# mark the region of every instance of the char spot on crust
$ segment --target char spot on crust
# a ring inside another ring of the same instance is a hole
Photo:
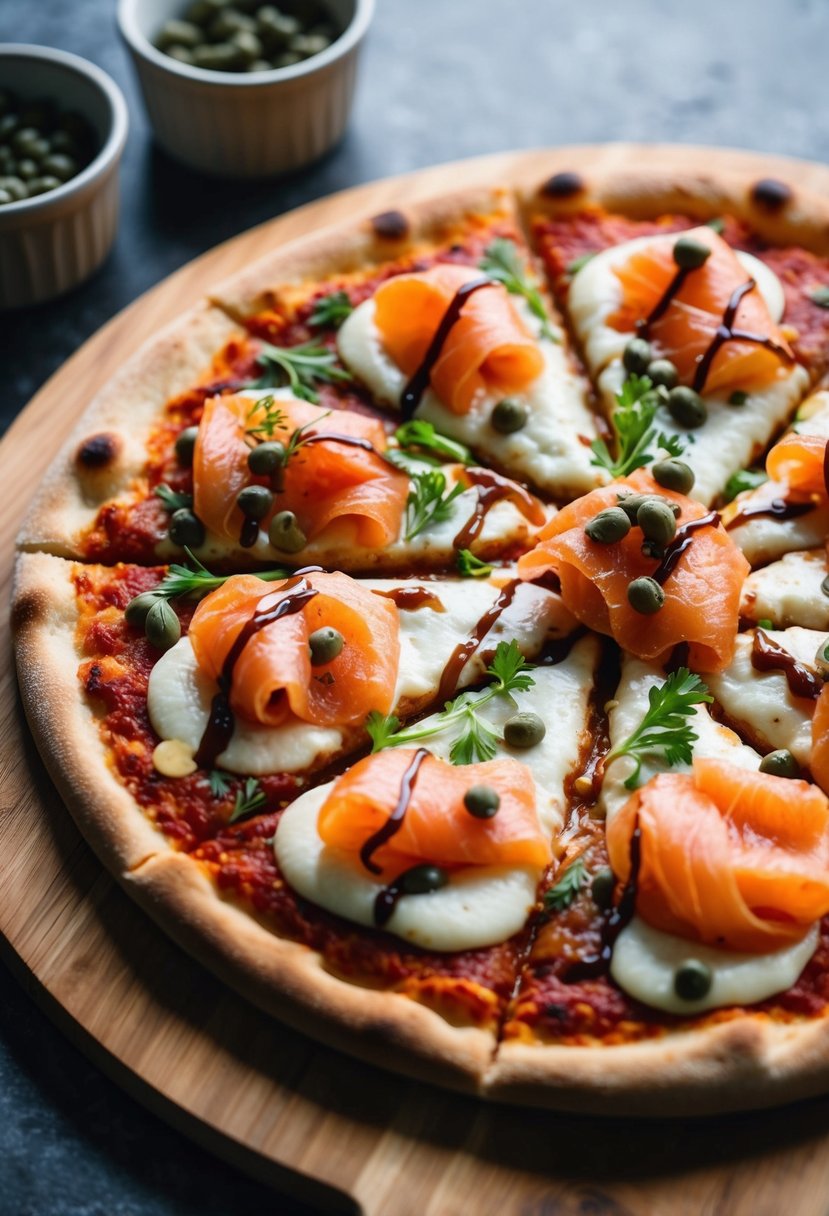
[[[83,468],[91,470],[103,468],[112,463],[118,454],[121,442],[117,436],[106,433],[100,433],[90,437],[83,442],[79,448],[76,457],[77,464]]]
[[[48,611],[48,599],[42,590],[31,589],[16,596],[12,604],[10,616],[11,633],[16,636],[30,626],[35,625],[46,618]]]
[[[409,232],[409,222],[406,216],[398,210],[390,210],[373,216],[370,222],[377,236],[383,239],[398,240],[405,238]]]
[[[770,178],[758,180],[753,186],[751,192],[752,201],[757,205],[768,211],[776,211],[781,209],[792,199],[792,190],[786,183],[777,179]]]
[[[585,189],[585,182],[579,174],[573,171],[563,171],[555,174],[545,181],[540,188],[540,193],[545,197],[562,199],[572,197]]]

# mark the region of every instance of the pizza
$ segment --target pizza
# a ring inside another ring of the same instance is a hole
[[[666,179],[645,168],[475,190],[370,217],[280,248],[224,285],[139,352],[92,402],[34,498],[19,537],[12,620],[24,707],[44,761],[84,835],[125,888],[177,942],[279,1020],[389,1069],[490,1098],[574,1110],[688,1114],[768,1105],[829,1089],[829,387],[829,212],[824,201],[737,174]]]

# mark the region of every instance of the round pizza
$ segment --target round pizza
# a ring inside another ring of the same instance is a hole
[[[382,214],[285,246],[242,272],[138,353],[93,401],[37,494],[19,538],[13,620],[23,702],[43,759],[84,835],[125,888],[180,944],[277,1018],[384,1067],[492,1098],[573,1110],[690,1113],[768,1105],[829,1088],[829,388],[829,206],[779,182],[731,174],[667,179],[644,169],[585,177],[572,171],[510,189],[480,189]]]

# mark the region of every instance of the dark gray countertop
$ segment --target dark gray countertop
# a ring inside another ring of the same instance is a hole
[[[153,284],[213,245],[274,215],[353,184],[455,158],[512,148],[621,139],[710,143],[829,160],[826,84],[829,8],[825,0],[695,0],[686,6],[659,0],[596,0],[572,4],[543,0],[378,0],[378,15],[366,48],[353,122],[344,143],[312,170],[283,181],[248,184],[207,183],[172,163],[153,147],[125,54],[115,33],[114,0],[0,0],[0,40],[47,44],[82,54],[110,72],[126,92],[132,125],[122,170],[122,217],[115,251],[94,279],[61,301],[0,318],[0,342],[6,379],[0,401],[0,426],[5,427],[47,377],[104,322]],[[303,1211],[201,1152],[123,1095],[58,1034],[6,971],[0,967],[0,1216],[205,1216],[272,1212],[297,1216]]]

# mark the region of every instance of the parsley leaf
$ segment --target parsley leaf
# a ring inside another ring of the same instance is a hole
[[[510,294],[519,295],[525,299],[532,313],[541,323],[541,335],[548,340],[557,343],[559,339],[553,330],[544,304],[536,283],[529,277],[522,263],[514,241],[504,238],[496,238],[487,247],[479,264],[481,270],[490,278],[502,284]]]
[[[245,436],[257,442],[273,439],[275,432],[287,430],[288,426],[286,413],[281,407],[277,405],[272,395],[267,395],[255,400],[247,414],[246,422],[251,424],[245,428]],[[263,411],[262,417],[258,415]]]
[[[653,685],[648,693],[649,707],[639,726],[627,739],[613,748],[607,755],[606,764],[625,755],[631,756],[636,766],[624,783],[626,789],[638,788],[642,761],[649,756],[661,756],[670,767],[678,763],[691,764],[693,745],[698,737],[686,719],[697,712],[695,706],[700,703],[714,701],[706,685],[685,667],[680,667],[661,685]]]
[[[354,310],[346,291],[339,290],[322,297],[317,300],[311,313],[308,322],[311,327],[318,328],[330,327],[337,328]]]
[[[530,673],[533,668],[526,660],[520,649],[516,640],[512,639],[509,643],[503,642],[498,644],[492,661],[487,670],[487,674],[492,675],[498,682],[496,693],[510,693],[514,691],[526,691],[534,685],[534,680]]]
[[[154,492],[161,500],[166,510],[171,513],[184,508],[191,509],[193,504],[193,500],[192,495],[174,491],[164,482],[155,487]]]
[[[660,403],[660,395],[649,377],[630,374],[616,397],[616,407],[612,420],[616,436],[617,458],[613,458],[605,441],[601,439],[594,440],[590,446],[593,453],[591,464],[605,468],[613,478],[624,477],[654,460],[656,452],[649,449],[655,440],[656,450],[664,449],[673,457],[681,456],[686,446],[679,436],[667,436],[657,432],[654,423],[657,409]]]
[[[403,423],[395,432],[395,437],[401,448],[408,449],[412,448],[421,449],[455,462],[470,465],[474,463],[472,455],[468,447],[438,432],[432,423],[424,420],[414,419]]]
[[[571,276],[575,276],[579,270],[595,257],[594,253],[588,252],[573,260],[567,267],[567,274]]]
[[[466,716],[463,730],[451,747],[449,757],[452,764],[461,765],[487,761],[495,757],[497,745],[502,738],[489,723],[478,715],[474,699],[470,694],[463,694],[454,703],[458,711],[463,710]]]
[[[314,386],[320,383],[331,383],[351,381],[352,377],[348,371],[336,365],[337,357],[334,352],[323,346],[311,341],[291,347],[279,347],[265,342],[256,358],[263,371],[259,377],[247,384],[247,388],[264,389],[288,386],[300,399],[315,403],[319,400]]]
[[[765,483],[768,479],[767,475],[763,470],[742,469],[731,475],[727,481],[723,491],[723,499],[724,503],[730,502],[739,494],[747,490],[752,490]]]
[[[581,857],[577,857],[566,868],[553,887],[546,891],[543,898],[544,907],[547,912],[558,912],[568,908],[586,884],[585,863]]]
[[[233,809],[228,821],[231,825],[257,812],[263,808],[267,800],[265,794],[256,778],[248,777],[241,788],[237,790]]]
[[[175,563],[171,564],[162,582],[152,589],[154,594],[168,600],[189,595],[202,596],[222,585],[231,575],[213,575],[195,556],[189,548],[185,547],[185,551],[192,566]],[[271,581],[286,578],[289,572],[283,569],[276,569],[269,571],[259,571],[256,575],[264,581]]]
[[[212,796],[217,799],[222,798],[228,794],[233,779],[229,774],[217,769],[209,771],[208,780]]]
[[[492,572],[494,568],[477,557],[468,549],[460,549],[456,555],[456,565],[459,572],[463,577],[482,578],[487,578]]]
[[[411,489],[407,498],[405,520],[405,540],[411,540],[427,528],[451,517],[453,503],[466,488],[459,482],[447,491],[446,479],[443,473],[436,469],[425,472],[411,474]]]
[[[774,624],[772,620],[768,618],[760,618],[756,623],[758,629],[761,629],[765,631],[774,629]]]

